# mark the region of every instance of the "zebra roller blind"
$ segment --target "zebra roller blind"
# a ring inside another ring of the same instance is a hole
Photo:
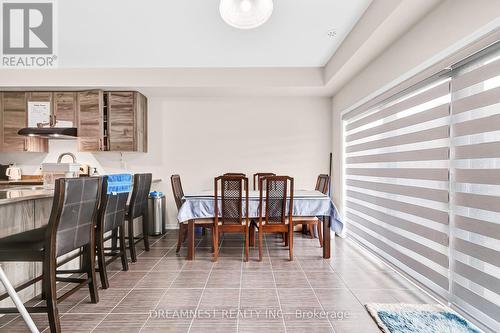
[[[344,116],[345,143],[345,213],[349,234],[359,242],[381,256],[456,307],[495,332],[500,332],[500,54],[496,45],[422,86],[404,93],[363,113],[353,112]]]
[[[346,212],[347,224],[352,236],[384,257],[389,261],[444,297],[448,290],[449,260],[448,256],[449,146],[449,125],[450,79],[446,78],[431,83],[420,89],[404,95],[392,102],[379,106],[356,118],[347,120],[345,124],[346,142]]]
[[[451,172],[453,181],[451,207],[451,252],[453,272],[451,290],[453,302],[500,332],[500,52],[496,51],[480,58],[454,71],[452,79],[452,101],[451,105],[452,115],[452,153]]]

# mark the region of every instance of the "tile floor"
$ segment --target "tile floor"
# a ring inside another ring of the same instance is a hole
[[[295,234],[295,259],[292,263],[287,260],[288,251],[274,235],[267,236],[265,243],[265,257],[262,262],[257,262],[257,249],[251,249],[249,263],[242,262],[242,242],[238,235],[226,235],[222,242],[219,261],[215,263],[211,262],[210,235],[197,239],[196,261],[189,262],[184,259],[186,248],[181,249],[180,257],[175,254],[177,231],[170,231],[162,237],[154,239],[151,251],[141,253],[137,263],[130,264],[130,270],[122,273],[118,260],[110,266],[110,289],[99,291],[99,304],[89,304],[88,291],[84,288],[59,304],[63,332],[80,333],[94,333],[111,332],[115,333],[192,332],[303,332],[372,333],[380,332],[362,305],[368,302],[391,303],[434,303],[432,299],[375,259],[365,253],[347,239],[335,238],[332,250],[332,260],[323,260],[317,239],[313,240],[299,233]],[[0,332],[27,332],[27,328],[18,316],[9,315],[0,318]],[[41,331],[48,332],[46,314],[33,314],[34,320]]]

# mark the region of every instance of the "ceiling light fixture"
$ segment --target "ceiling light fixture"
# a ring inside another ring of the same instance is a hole
[[[221,0],[219,8],[221,16],[226,23],[238,29],[253,29],[265,23],[270,17],[273,11],[273,0]]]

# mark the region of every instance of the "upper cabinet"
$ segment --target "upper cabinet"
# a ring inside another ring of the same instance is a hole
[[[86,151],[90,152],[101,151],[116,151],[147,152],[147,100],[142,94],[132,91],[114,91],[104,92],[99,90],[91,91],[78,92],[77,101],[77,110],[79,146],[80,151]]]
[[[91,152],[96,151],[104,151],[103,138],[104,129],[103,120],[103,91],[99,90],[94,90],[92,91],[83,91],[77,93],[77,99],[78,123],[77,128],[79,144],[79,150]]]
[[[48,142],[47,138],[21,136],[17,134],[20,129],[28,126],[28,102],[50,102],[50,116],[42,126],[77,127],[79,152],[116,151],[147,152],[147,98],[140,93],[132,91],[115,91],[89,90],[87,91],[27,92],[0,92],[0,152],[13,151],[48,152]]]
[[[105,109],[105,139],[107,150],[112,151],[124,151],[147,152],[147,121],[146,117],[147,103],[146,99],[141,93],[129,91],[121,92],[107,92],[105,99],[107,107]]]
[[[20,136],[17,132],[21,129],[27,126],[27,102],[35,97],[41,101],[51,101],[51,93],[42,92],[38,93],[12,92],[1,92],[0,113],[0,147],[2,152],[48,152],[48,140],[41,138]]]
[[[67,127],[77,127],[77,92],[54,92],[54,101],[53,118],[53,122],[56,126]]]

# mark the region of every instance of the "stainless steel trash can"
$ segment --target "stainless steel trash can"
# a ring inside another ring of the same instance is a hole
[[[163,193],[155,191],[150,193],[148,203],[148,212],[149,234],[153,236],[164,234],[166,231],[166,225],[165,221],[166,215],[166,199]]]

